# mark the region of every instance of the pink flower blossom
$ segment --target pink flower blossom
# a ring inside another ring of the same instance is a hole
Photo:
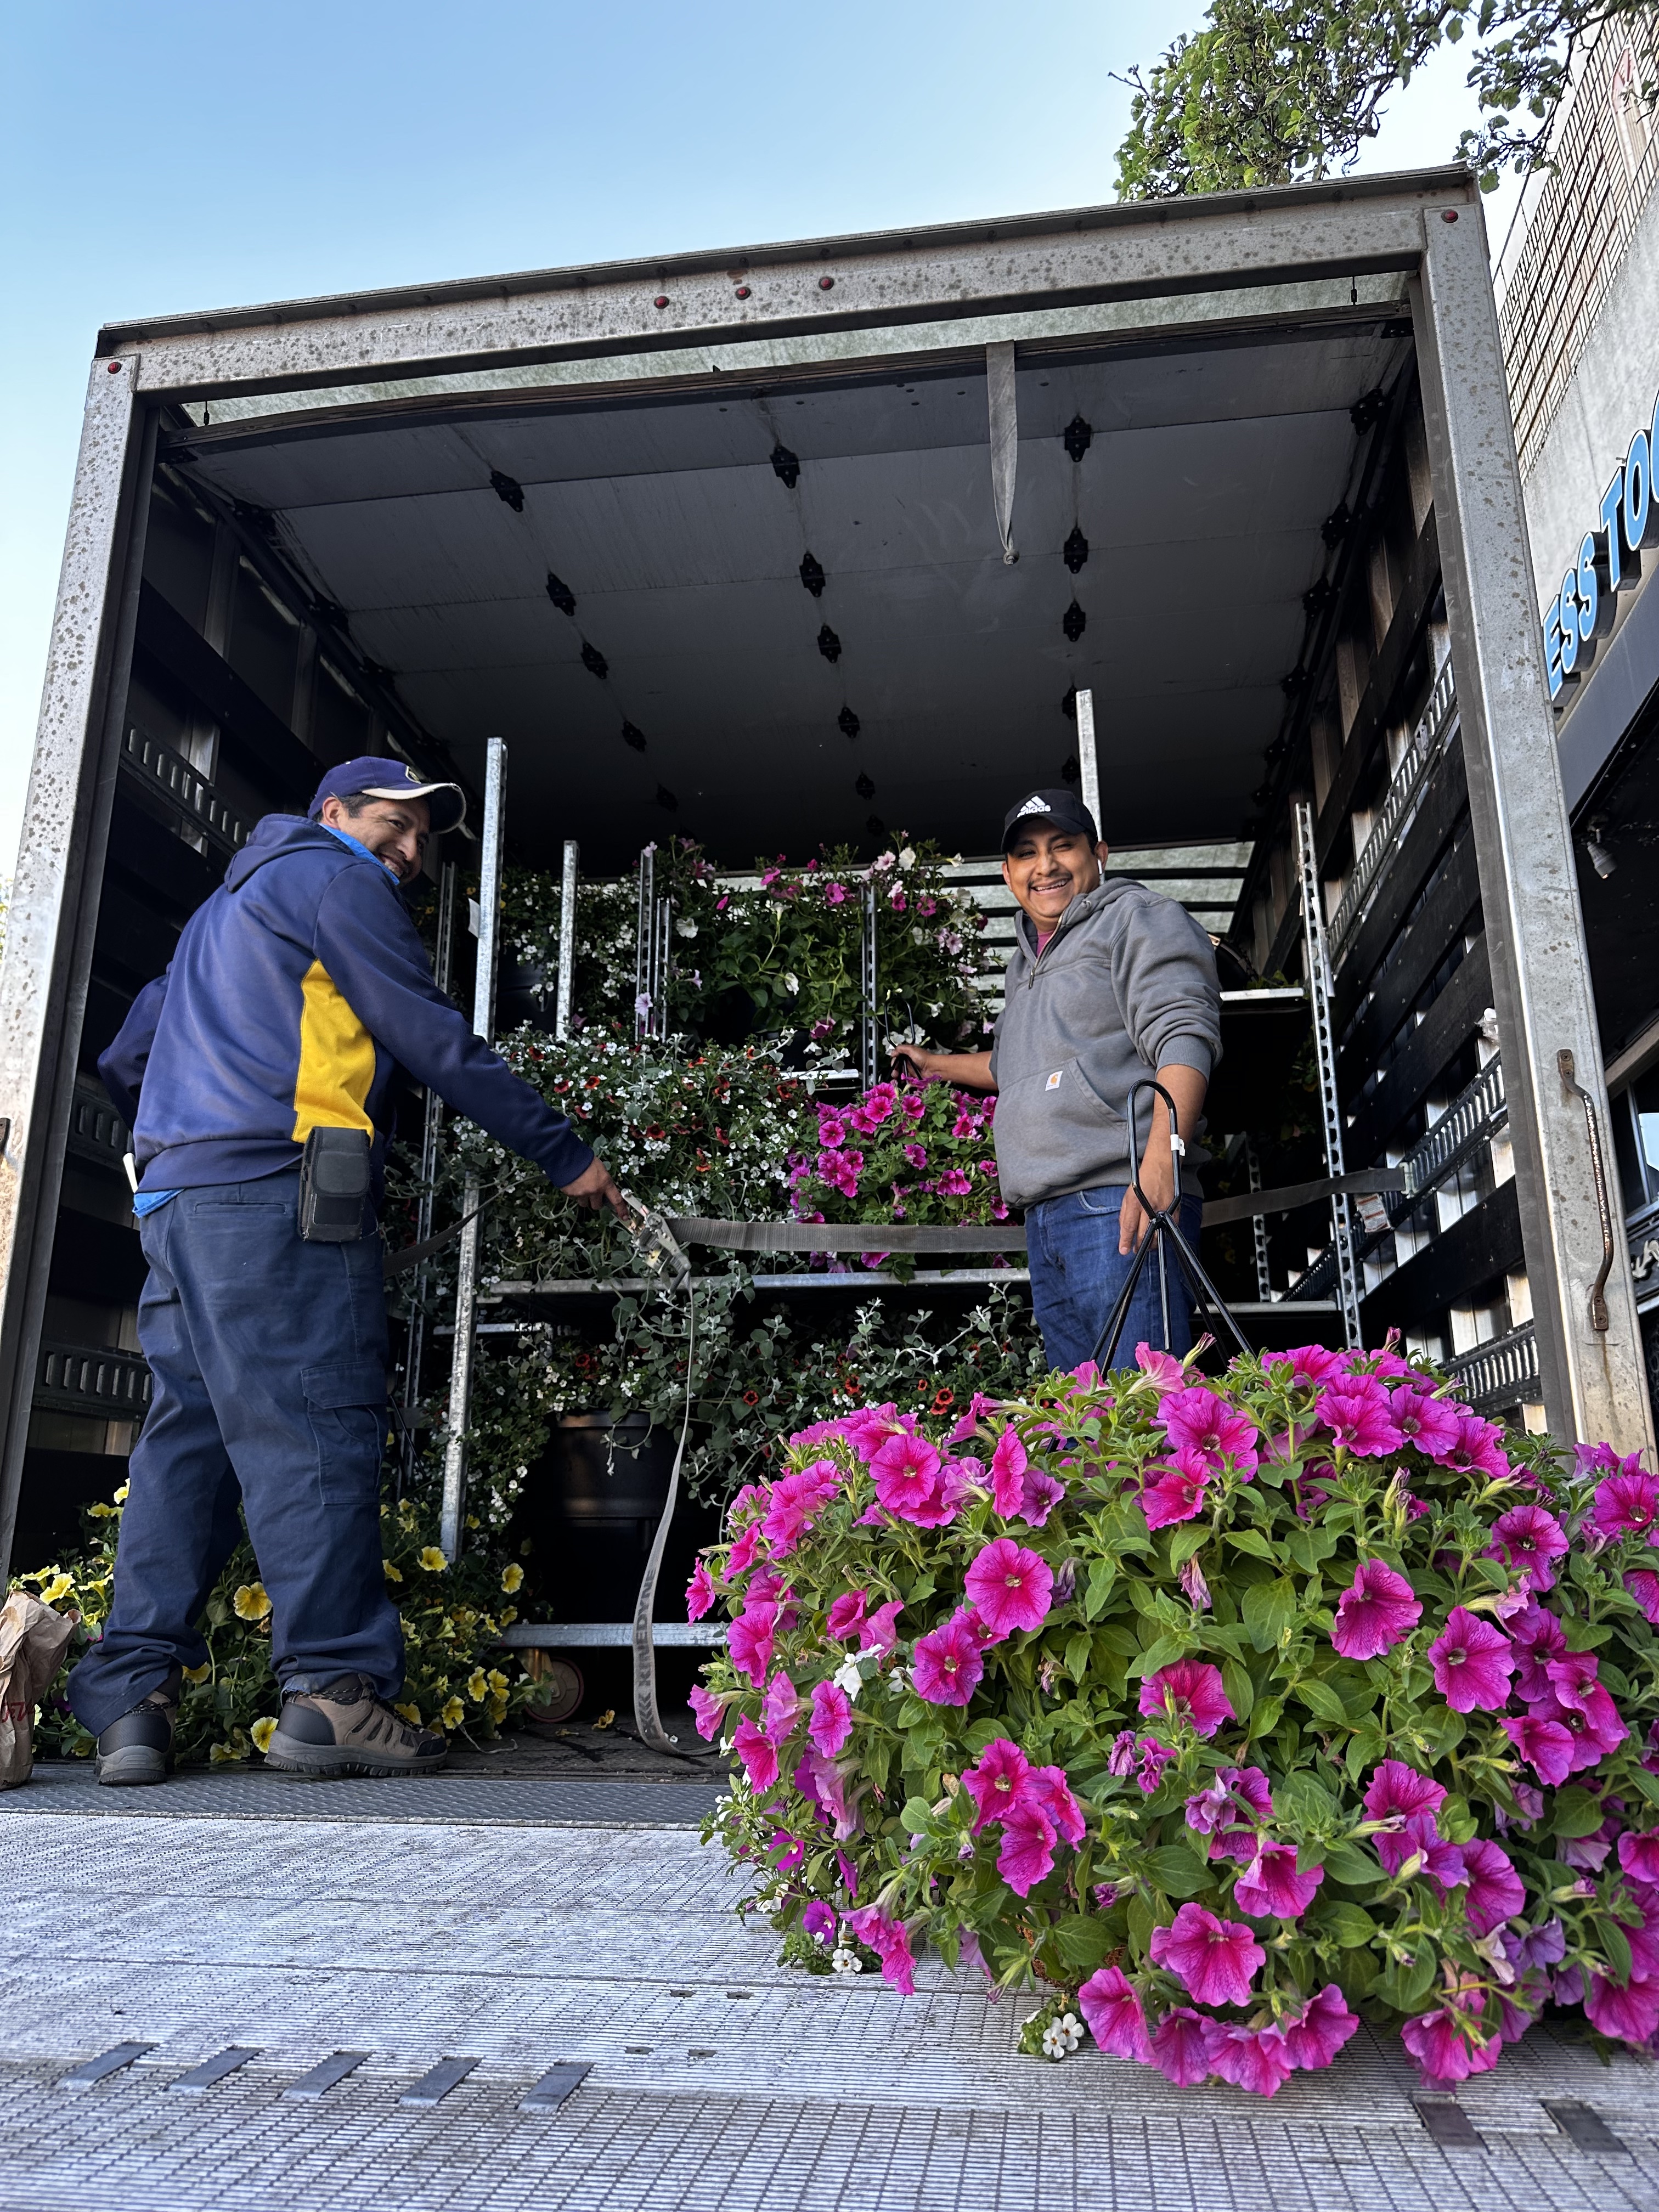
[[[1650,1569],[1634,1569],[1624,1576],[1624,1586],[1635,1601],[1644,1619],[1652,1625],[1659,1626],[1659,1574]]]
[[[892,1600],[879,1607],[859,1627],[859,1649],[861,1653],[873,1651],[884,1658],[895,1648],[897,1639],[896,1624],[903,1607],[902,1600]]]
[[[1478,1938],[1486,1936],[1518,1914],[1526,1904],[1526,1891],[1509,1856],[1495,1841],[1477,1838],[1459,1846],[1468,1872],[1469,1887],[1464,1902],[1469,1929]]]
[[[845,1691],[835,1680],[824,1680],[815,1685],[811,1698],[811,1714],[808,1731],[811,1743],[824,1758],[833,1759],[842,1750],[853,1730],[853,1706]]]
[[[980,1642],[969,1626],[965,1613],[959,1612],[939,1628],[917,1640],[914,1649],[912,1679],[918,1697],[935,1705],[967,1706],[983,1674],[983,1661]]]
[[[735,1668],[758,1688],[770,1664],[779,1607],[773,1602],[751,1601],[728,1630],[727,1653]]]
[[[804,1910],[801,1918],[801,1927],[808,1936],[826,1945],[836,1931],[837,1915],[834,1907],[824,1899],[814,1898]]]
[[[734,1583],[745,1575],[752,1565],[762,1540],[762,1528],[757,1521],[747,1527],[732,1545],[726,1565],[726,1580]]]
[[[826,903],[832,906],[837,906],[845,902],[848,895],[846,887],[838,882],[830,881],[823,885],[823,894]]]
[[[1590,1516],[1597,1530],[1609,1539],[1651,1532],[1659,1512],[1659,1480],[1638,1468],[1611,1475],[1597,1486]]]
[[[1450,1611],[1443,1632],[1429,1648],[1426,1656],[1432,1668],[1436,1687],[1455,1711],[1464,1713],[1477,1710],[1499,1711],[1508,1701],[1515,1663],[1509,1640],[1498,1629],[1460,1605]]]
[[[902,1923],[893,1922],[874,1905],[848,1913],[845,1918],[860,1941],[873,1949],[880,1959],[883,1978],[907,1996],[914,1994],[914,1958],[911,1952],[908,1931]]]
[[[1199,1384],[1172,1391],[1162,1398],[1158,1416],[1177,1453],[1185,1450],[1200,1454],[1212,1472],[1220,1473],[1230,1465],[1246,1477],[1253,1474],[1259,1462],[1259,1433],[1254,1423],[1213,1391]]]
[[[699,1735],[705,1741],[712,1741],[719,1732],[724,1711],[724,1700],[699,1685],[695,1685],[689,1693],[689,1702]]]
[[[1365,1661],[1382,1656],[1410,1633],[1422,1616],[1422,1607],[1406,1577],[1375,1557],[1358,1565],[1352,1583],[1338,1601],[1331,1640],[1337,1653],[1346,1660]]]
[[[1017,1801],[1002,1817],[1003,1838],[998,1861],[998,1871],[1012,1890],[1023,1898],[1052,1871],[1058,1832],[1041,1806],[1026,1797]]]
[[[1210,2051],[1217,2024],[1187,2008],[1175,2008],[1164,2014],[1151,2039],[1152,2063],[1176,2086],[1194,2086],[1207,2078],[1212,2070]]]
[[[1012,1538],[1002,1537],[985,1546],[968,1568],[965,1578],[966,1592],[985,1625],[991,1641],[1000,1642],[1017,1631],[1030,1631],[1041,1626],[1049,1612],[1054,1581],[1053,1572],[1041,1556],[1018,1545]]]
[[[695,1622],[705,1617],[717,1601],[717,1594],[706,1559],[699,1558],[687,1588],[686,1596],[688,1621]]]
[[[1659,1979],[1633,1980],[1620,1985],[1592,1973],[1589,1989],[1583,2000],[1584,2013],[1598,2033],[1639,2045],[1648,2044],[1659,2030]]]
[[[1291,2068],[1282,2036],[1277,2027],[1255,2029],[1243,2023],[1217,2023],[1208,2045],[1212,2070],[1223,2080],[1257,2095],[1271,2098],[1289,2077]]]
[[[1266,1960],[1266,1952],[1246,1923],[1223,1920],[1203,1906],[1189,1903],[1181,1905],[1171,1927],[1153,1929],[1148,1947],[1154,1963],[1174,1973],[1197,2002],[1212,2006],[1248,2003],[1255,1975]]]
[[[1027,1451],[1017,1431],[1010,1426],[999,1437],[989,1464],[994,1508],[1001,1517],[1010,1518],[1019,1513],[1023,1501],[1024,1479],[1029,1463]]]
[[[919,1170],[925,1170],[927,1164],[928,1156],[925,1146],[915,1142],[908,1142],[902,1145],[902,1149],[910,1165]]]
[[[1401,2028],[1401,2037],[1428,2081],[1441,2084],[1464,2080],[1494,2065],[1502,2048],[1498,2037],[1481,2038],[1479,2027],[1479,1998],[1473,2003],[1455,2003],[1405,2021]],[[1459,2022],[1468,2021],[1468,2033]]]
[[[1167,1712],[1178,1721],[1188,1720],[1200,1736],[1207,1739],[1214,1735],[1224,1722],[1237,1717],[1225,1693],[1220,1670],[1211,1663],[1182,1659],[1160,1669],[1142,1682],[1139,1699],[1139,1711],[1146,1717],[1163,1717]]]
[[[1286,2055],[1292,2068],[1316,2071],[1328,2066],[1360,2026],[1358,2017],[1350,2010],[1338,1984],[1328,1983],[1294,2017],[1280,2024]]]
[[[825,1631],[828,1637],[843,1642],[860,1629],[864,1622],[867,1595],[863,1589],[844,1592],[832,1602],[826,1618]]]
[[[839,1114],[820,1112],[818,1141],[821,1148],[831,1151],[837,1150],[846,1143],[848,1127]]]
[[[1179,1572],[1178,1580],[1183,1593],[1196,1611],[1206,1611],[1212,1608],[1212,1594],[1197,1558],[1194,1556],[1184,1562]]]
[[[1186,1824],[1197,1833],[1210,1835],[1209,1858],[1253,1859],[1258,1848],[1258,1831],[1272,1814],[1273,1806],[1267,1776],[1255,1766],[1244,1768],[1224,1767],[1218,1770],[1208,1787],[1186,1800]]]
[[[819,1460],[803,1470],[780,1478],[771,1487],[770,1500],[763,1526],[764,1536],[775,1558],[787,1557],[821,1510],[841,1488],[842,1474],[831,1460]]]
[[[897,1103],[898,1111],[912,1122],[918,1122],[926,1117],[927,1102],[923,1089],[906,1089],[899,1097]]]
[[[1237,1908],[1255,1917],[1273,1917],[1294,1920],[1308,1909],[1323,1879],[1323,1869],[1316,1867],[1298,1874],[1295,1848],[1263,1843],[1248,1869],[1237,1878],[1233,1896]]]
[[[951,1166],[945,1170],[936,1180],[933,1188],[939,1194],[947,1196],[963,1196],[969,1194],[973,1188],[970,1177],[960,1167]]]
[[[1135,1771],[1138,1785],[1144,1795],[1152,1796],[1160,1786],[1165,1767],[1176,1754],[1153,1737],[1137,1737],[1132,1729],[1119,1733],[1109,1759],[1109,1773],[1121,1778]]]
[[[779,1765],[776,1750],[751,1717],[746,1715],[740,1719],[733,1734],[733,1747],[746,1770],[750,1788],[758,1794],[772,1788],[778,1780]]]
[[[1204,1492],[1212,1471],[1204,1455],[1195,1451],[1183,1449],[1176,1453],[1170,1467],[1152,1469],[1153,1478],[1146,1483],[1138,1500],[1150,1530],[1195,1518],[1203,1508]]]
[[[1152,2063],[1152,2046],[1139,1997],[1119,1968],[1112,1967],[1097,1971],[1079,1989],[1078,2002],[1085,2022],[1097,2045],[1109,2055],[1146,2063]]]
[[[1394,1419],[1389,1396],[1378,1387],[1358,1379],[1339,1378],[1340,1385],[1321,1392],[1317,1406],[1317,1419],[1330,1430],[1338,1443],[1357,1456],[1369,1459],[1383,1457],[1401,1448],[1403,1439]]]
[[[786,1742],[794,1726],[803,1704],[792,1680],[786,1671],[780,1668],[773,1675],[763,1698],[762,1725],[769,1741],[780,1747]]]
[[[1038,1803],[1063,1839],[1074,1846],[1081,1843],[1087,1830],[1083,1814],[1070,1787],[1064,1770],[1055,1765],[1032,1769],[1026,1791],[1031,1801]]]
[[[876,1453],[870,1464],[879,1505],[899,1516],[924,1526],[940,1525],[936,1516],[940,1499],[939,1471],[942,1463],[940,1453],[923,1438],[908,1433],[892,1436]]]
[[[1557,1697],[1534,1703],[1531,1709],[1534,1717],[1558,1724],[1568,1733],[1573,1743],[1569,1774],[1590,1770],[1628,1737],[1628,1731],[1605,1689],[1595,1684],[1583,1694],[1582,1701],[1568,1705]]]
[[[1459,1432],[1457,1410],[1441,1399],[1405,1387],[1389,1393],[1389,1415],[1406,1445],[1413,1446],[1432,1460],[1455,1444]]]
[[[1659,1885],[1659,1829],[1639,1832],[1627,1832],[1619,1838],[1618,1855],[1620,1866],[1632,1880],[1652,1885]]]
[[[1458,1434],[1455,1442],[1433,1455],[1438,1462],[1457,1471],[1481,1473],[1494,1480],[1508,1475],[1511,1470],[1502,1448],[1503,1430],[1498,1425],[1460,1408],[1457,1416]]]
[[[1530,1713],[1519,1718],[1504,1717],[1500,1723],[1518,1756],[1530,1765],[1541,1781],[1553,1787],[1559,1786],[1572,1770],[1575,1738],[1565,1726]]]
[[[844,1418],[845,1437],[860,1459],[868,1464],[891,1437],[915,1433],[915,1417],[897,1415],[896,1404],[890,1401],[878,1407],[864,1407]]]
[[[1533,1589],[1543,1592],[1553,1587],[1555,1578],[1552,1561],[1567,1553],[1568,1540],[1557,1519],[1540,1505],[1523,1504],[1507,1510],[1492,1524],[1492,1540],[1484,1556],[1499,1559],[1514,1571],[1528,1573]]]
[[[1548,1698],[1553,1693],[1547,1673],[1548,1662],[1566,1651],[1565,1635],[1557,1617],[1534,1603],[1507,1625],[1517,1667],[1515,1690],[1528,1704]]]
[[[1041,1528],[1054,1506],[1063,1500],[1066,1493],[1066,1484],[1057,1477],[1043,1470],[1029,1468],[1023,1480],[1020,1516],[1030,1527]]]
[[[1135,1347],[1136,1365],[1150,1378],[1159,1395],[1182,1390],[1187,1381],[1186,1370],[1181,1360],[1165,1350],[1155,1351],[1143,1340]]]
[[[977,1808],[971,1832],[977,1834],[991,1821],[1000,1821],[1025,1793],[1025,1786],[1032,1770],[1026,1754],[1008,1738],[996,1738],[988,1745],[975,1765],[963,1771],[961,1779]]]
[[[1289,1367],[1296,1381],[1308,1386],[1322,1387],[1334,1376],[1346,1373],[1345,1353],[1321,1346],[1307,1346],[1282,1352],[1275,1351],[1263,1354],[1263,1367],[1269,1370],[1282,1364]]]
[[[865,1111],[873,1123],[878,1125],[890,1118],[894,1110],[896,1097],[896,1086],[890,1081],[874,1085],[865,1093],[862,1103]]]

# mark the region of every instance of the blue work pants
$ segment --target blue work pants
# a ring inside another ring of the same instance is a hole
[[[386,1429],[386,1325],[379,1234],[341,1245],[303,1241],[297,1233],[297,1177],[287,1175],[183,1191],[140,1224],[149,1273],[139,1308],[139,1339],[154,1377],[153,1401],[131,1458],[110,1612],[101,1637],[70,1675],[67,1694],[76,1717],[95,1735],[160,1685],[173,1667],[199,1667],[209,1656],[197,1622],[240,1535],[239,1498],[271,1609],[271,1664],[284,1691],[316,1690],[350,1672],[368,1675],[383,1697],[396,1696],[404,1674],[401,1625],[381,1568],[380,1474]]]
[[[1104,1186],[1044,1201],[1027,1212],[1028,1255],[1035,1313],[1052,1369],[1069,1371],[1091,1358],[1137,1256],[1118,1251],[1122,1187]],[[1165,1349],[1158,1287],[1158,1254],[1154,1251],[1143,1267],[1111,1363],[1115,1366],[1133,1365],[1138,1342]],[[1170,1350],[1180,1357],[1193,1343],[1189,1292],[1176,1255],[1170,1246],[1164,1255],[1169,1291]],[[1200,1194],[1184,1195],[1176,1218],[1183,1238],[1196,1255],[1203,1206]]]

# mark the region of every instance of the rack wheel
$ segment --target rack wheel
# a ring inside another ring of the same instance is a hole
[[[532,1723],[549,1724],[567,1721],[579,1710],[585,1694],[586,1684],[582,1670],[571,1661],[538,1650],[531,1653],[528,1670],[537,1685],[536,1700],[525,1708],[525,1718]]]

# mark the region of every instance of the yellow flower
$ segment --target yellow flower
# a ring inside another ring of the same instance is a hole
[[[394,1708],[397,1713],[412,1726],[419,1727],[422,1723],[422,1717],[419,1705],[410,1701],[398,1704]]]
[[[401,1583],[404,1578],[401,1571],[390,1560],[383,1559],[383,1571],[386,1577],[396,1583]]]
[[[256,1721],[250,1730],[252,1740],[256,1748],[263,1754],[267,1752],[277,1726],[276,1717],[264,1717]]]
[[[518,1562],[512,1562],[504,1569],[501,1577],[501,1589],[510,1595],[517,1592],[524,1582],[524,1569]]]
[[[507,1702],[503,1697],[492,1699],[489,1708],[489,1717],[492,1723],[499,1725],[506,1717],[507,1710]]]
[[[69,1594],[73,1587],[72,1577],[60,1570],[53,1577],[50,1583],[41,1588],[40,1594],[41,1601],[50,1606],[57,1603],[58,1600]]]
[[[493,1668],[489,1673],[488,1679],[489,1688],[496,1698],[505,1698],[509,1689],[508,1678],[498,1668]]]
[[[518,1608],[510,1607],[501,1609],[499,1618],[501,1625],[504,1626],[512,1624],[518,1617]]]
[[[466,1684],[466,1695],[473,1703],[483,1703],[487,1692],[486,1678],[483,1668],[475,1668]]]
[[[252,1584],[240,1586],[234,1595],[234,1608],[238,1617],[250,1622],[263,1621],[271,1612],[271,1601],[261,1581]]]
[[[608,1709],[593,1721],[592,1727],[596,1731],[608,1729],[614,1723],[616,1717],[614,1709]]]
[[[418,1564],[424,1571],[430,1572],[440,1572],[447,1571],[447,1562],[442,1552],[436,1547],[428,1545],[423,1548],[419,1556]]]
[[[129,1494],[130,1484],[123,1483],[113,1494],[113,1503],[117,1507],[125,1504]]]
[[[229,1741],[214,1743],[210,1753],[212,1764],[235,1763],[244,1760],[247,1754],[247,1741],[242,1732],[239,1729]]]
[[[182,1669],[184,1681],[195,1684],[209,1680],[211,1671],[210,1662],[198,1668]]]
[[[447,1730],[454,1730],[461,1726],[465,1719],[465,1708],[459,1698],[452,1695],[442,1709],[439,1717],[442,1727]]]
[[[115,1505],[100,1501],[92,1504],[87,1510],[89,1516],[95,1518],[115,1517],[118,1510]]]

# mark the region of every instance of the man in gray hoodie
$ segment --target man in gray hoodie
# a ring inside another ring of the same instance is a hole
[[[1021,911],[992,1049],[987,1054],[934,1054],[906,1045],[896,1051],[922,1078],[998,1093],[994,1132],[1001,1191],[1008,1205],[1025,1209],[1034,1308],[1054,1367],[1071,1369],[1091,1356],[1149,1225],[1130,1186],[1129,1091],[1154,1076],[1175,1100],[1189,1171],[1209,1075],[1220,1051],[1219,993],[1210,939],[1178,903],[1125,878],[1102,878],[1108,850],[1089,811],[1068,789],[1039,789],[1017,802],[1005,818],[1003,875]],[[1139,1183],[1155,1206],[1167,1205],[1175,1188],[1166,1109],[1150,1096],[1138,1106],[1144,1139]],[[1144,1270],[1120,1340],[1119,1358],[1132,1358],[1137,1341],[1162,1341],[1156,1268]],[[1188,1289],[1170,1255],[1170,1349],[1184,1352],[1192,1342]],[[1179,1217],[1182,1235],[1196,1249],[1202,1201],[1189,1172]]]

